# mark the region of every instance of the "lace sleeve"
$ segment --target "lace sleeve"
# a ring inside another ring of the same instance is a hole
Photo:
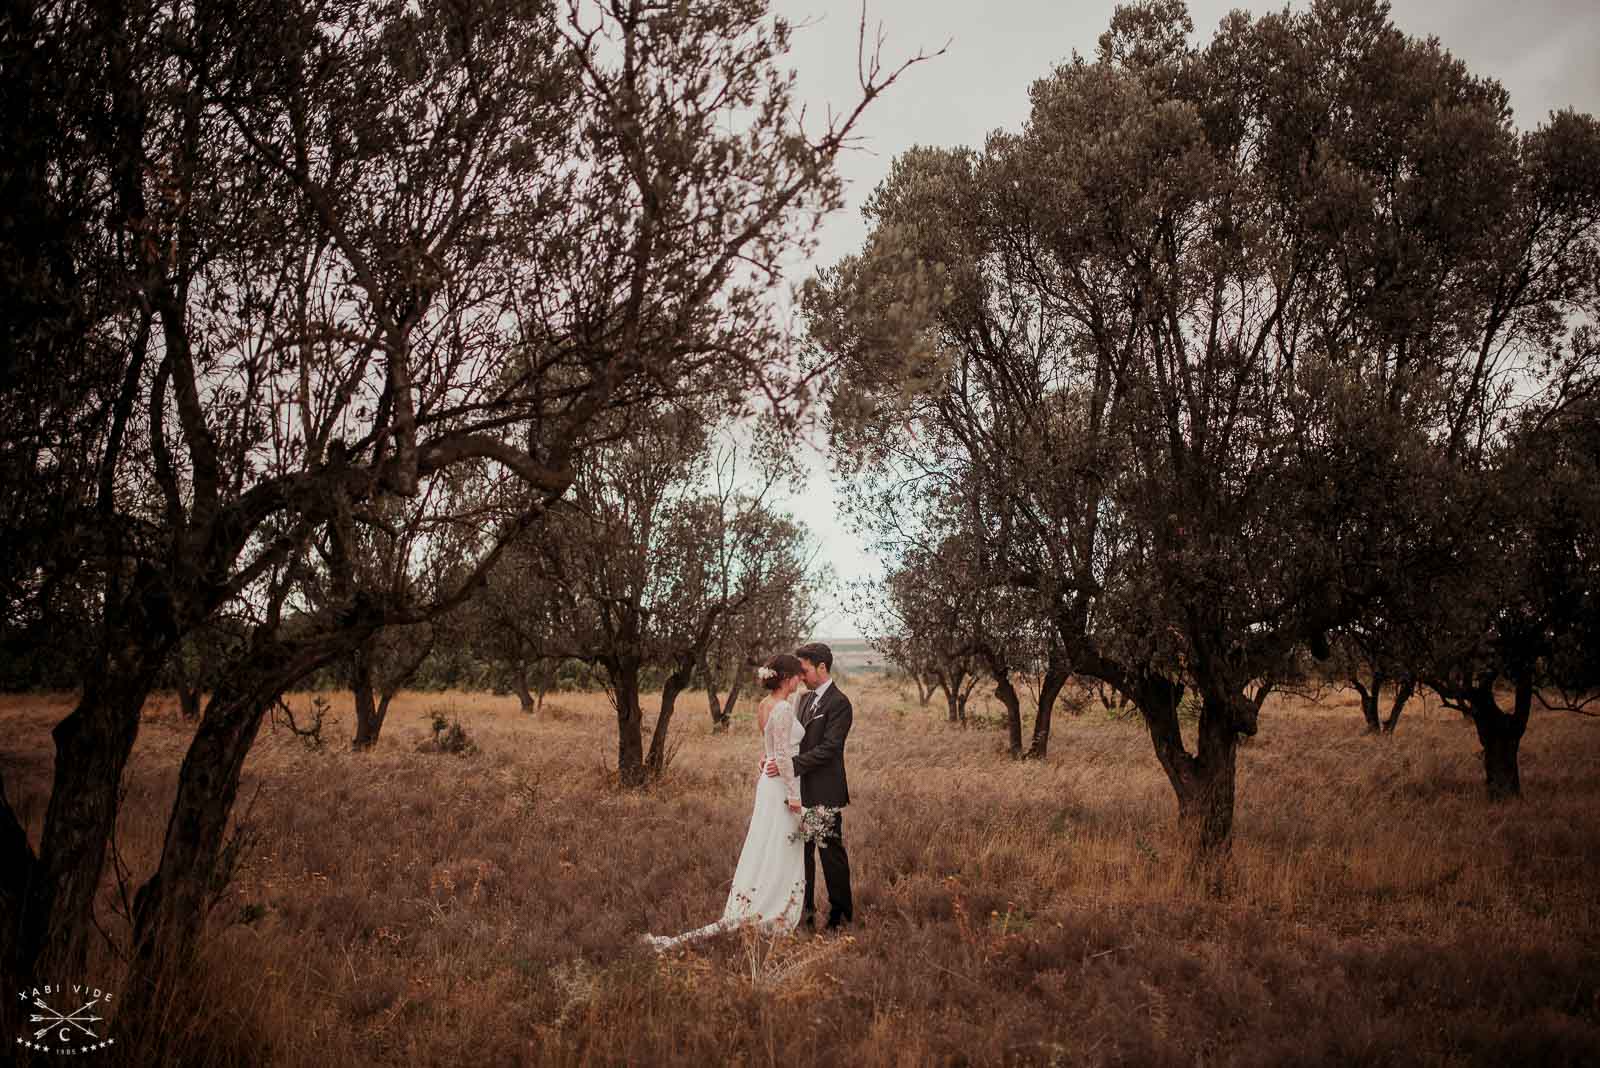
[[[792,728],[794,720],[794,711],[791,703],[786,700],[777,703],[770,712],[766,725],[764,741],[766,751],[776,762],[787,796],[791,800],[799,800],[800,795],[798,778],[793,767],[793,758]]]

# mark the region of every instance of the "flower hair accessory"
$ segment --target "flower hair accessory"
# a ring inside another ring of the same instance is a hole
[[[773,669],[769,667],[764,666],[757,669],[756,674],[758,680],[765,681],[776,676],[777,672]]]

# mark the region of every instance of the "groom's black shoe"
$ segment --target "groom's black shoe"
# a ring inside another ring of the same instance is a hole
[[[853,926],[853,916],[836,913],[830,915],[829,919],[826,925],[826,930],[833,931]]]
[[[801,928],[809,932],[815,930],[815,909],[803,911],[801,918],[799,922]]]

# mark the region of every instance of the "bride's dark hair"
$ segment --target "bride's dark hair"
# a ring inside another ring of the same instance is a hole
[[[803,670],[798,658],[788,653],[779,653],[769,658],[762,667],[760,683],[767,689],[773,691],[781,687],[786,679],[799,676]]]

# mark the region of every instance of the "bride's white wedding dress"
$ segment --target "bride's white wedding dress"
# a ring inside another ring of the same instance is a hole
[[[804,887],[803,844],[798,838],[800,815],[789,810],[786,801],[799,798],[799,784],[791,761],[804,735],[804,727],[797,721],[792,703],[783,699],[773,706],[763,732],[763,764],[768,757],[775,759],[781,774],[773,778],[758,769],[753,812],[721,919],[713,923],[675,936],[644,935],[645,940],[661,951],[753,922],[771,931],[791,931],[797,926],[802,908]]]

